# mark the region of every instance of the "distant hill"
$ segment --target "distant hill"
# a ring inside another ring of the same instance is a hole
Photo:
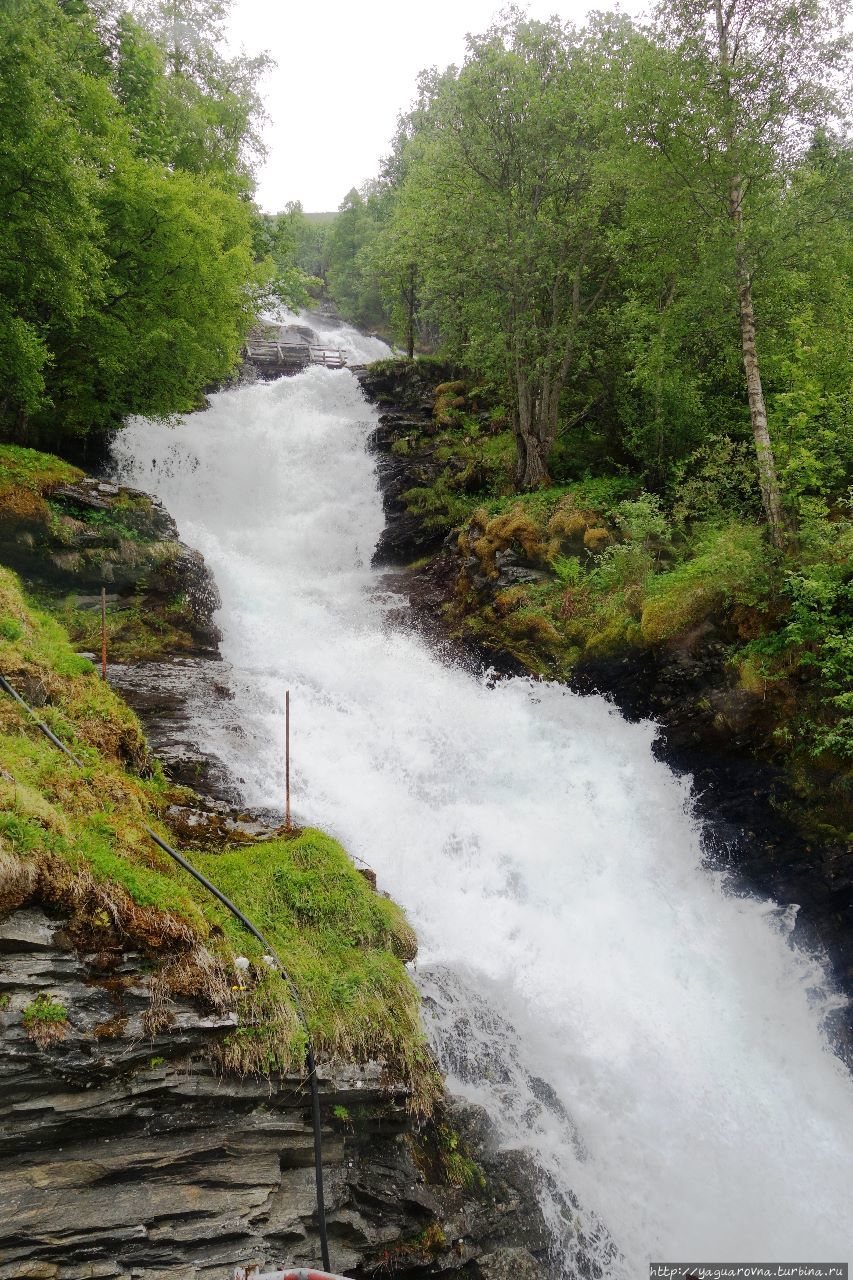
[[[337,210],[330,212],[305,212],[304,216],[308,222],[316,224],[327,224],[333,221],[337,216]]]

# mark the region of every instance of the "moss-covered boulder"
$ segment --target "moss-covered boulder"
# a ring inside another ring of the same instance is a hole
[[[138,490],[85,476],[80,470],[51,455],[4,444],[0,448],[0,562],[22,574],[29,588],[60,615],[79,648],[100,649],[100,591],[107,590],[107,626],[110,657],[119,661],[158,657],[167,653],[212,651],[219,641],[212,615],[219,604],[215,587],[200,554],[182,543],[175,522],[156,500]]]

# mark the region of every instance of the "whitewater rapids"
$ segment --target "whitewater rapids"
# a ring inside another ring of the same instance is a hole
[[[429,1032],[452,1089],[488,1107],[507,1145],[528,1147],[542,1170],[542,1202],[569,1275],[581,1238],[609,1277],[636,1280],[652,1260],[845,1261],[853,1238],[853,1083],[822,1037],[823,1017],[837,1003],[816,960],[789,946],[790,915],[767,902],[731,897],[702,863],[701,831],[691,814],[689,785],[652,757],[653,725],[628,725],[605,700],[519,679],[490,684],[448,663],[388,618],[401,605],[390,578],[369,567],[384,516],[366,438],[377,419],[350,372],[314,367],[293,378],[223,392],[173,429],[135,419],[115,446],[121,478],[162,497],[187,542],[202,551],[221,591],[222,664],[210,676],[230,684],[235,699],[198,696],[198,740],[229,766],[248,805],[281,808],[284,692],[293,696],[296,819],[324,828],[377,871],[381,886],[405,907],[421,941],[416,977],[425,995]],[[382,343],[333,329],[322,338],[368,360],[382,353]]]

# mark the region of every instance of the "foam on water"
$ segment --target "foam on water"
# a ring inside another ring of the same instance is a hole
[[[163,498],[190,544],[202,550],[222,592],[222,648],[234,700],[198,698],[198,737],[233,769],[249,805],[281,806],[284,691],[293,691],[296,816],[331,831],[377,870],[381,885],[405,906],[421,940],[418,971],[434,1045],[454,1088],[488,1107],[508,1145],[528,1146],[543,1172],[542,1199],[568,1266],[582,1236],[610,1277],[638,1277],[651,1259],[846,1260],[853,1235],[853,1083],[822,1038],[821,1023],[833,1000],[817,962],[787,944],[790,916],[769,903],[731,897],[702,865],[701,833],[691,815],[688,785],[652,757],[653,726],[628,724],[602,699],[520,679],[490,685],[449,664],[388,621],[399,600],[369,563],[384,517],[365,438],[376,419],[350,373],[315,367],[294,378],[217,394],[208,409],[169,429],[137,419],[122,435],[117,452],[124,477]],[[354,358],[376,357],[372,346],[361,353],[354,330],[345,337]]]

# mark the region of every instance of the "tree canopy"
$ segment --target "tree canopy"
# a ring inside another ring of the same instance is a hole
[[[226,6],[216,0],[159,0],[144,7],[139,18],[122,9],[89,5],[81,0],[19,0],[0,9],[0,200],[5,214],[0,230],[0,359],[4,383],[0,399],[0,431],[13,438],[54,438],[115,427],[129,413],[165,415],[194,407],[204,386],[229,374],[274,268],[257,250],[250,195],[260,106],[255,87],[264,59],[226,58],[218,48]]]
[[[412,111],[401,117],[381,178],[362,192],[350,192],[330,236],[335,245],[328,286],[346,315],[365,321],[378,304],[397,340],[448,355],[494,388],[512,417],[517,451],[517,485],[524,490],[594,468],[638,470],[659,491],[675,483],[688,459],[719,435],[754,447],[756,494],[777,544],[797,522],[800,498],[850,473],[850,310],[850,151],[845,94],[849,44],[835,0],[666,0],[646,27],[616,15],[594,15],[585,26],[535,22],[511,9],[483,35],[470,38],[463,66],[422,73]]]

